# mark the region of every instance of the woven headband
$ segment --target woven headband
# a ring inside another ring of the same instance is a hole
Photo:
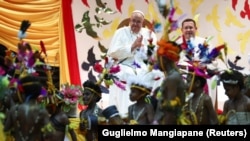
[[[94,93],[100,97],[101,97],[101,94],[97,92],[93,89],[88,87],[84,87],[84,88],[89,90]]]

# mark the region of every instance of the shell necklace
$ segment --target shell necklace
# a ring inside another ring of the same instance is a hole
[[[205,93],[201,93],[201,95],[200,95],[197,103],[194,109],[192,107],[192,101],[193,101],[191,97],[190,102],[190,107],[189,105],[190,111],[193,111],[197,116],[197,113],[196,113],[198,109],[199,106],[203,106],[201,108],[201,110],[198,123],[200,123],[202,119],[202,117],[204,105],[200,103],[203,103],[202,100],[201,100],[204,94]]]
[[[138,120],[144,111],[145,109],[145,107],[142,108],[136,116],[135,110],[135,106],[134,105],[133,112],[133,119],[137,121],[138,121]]]

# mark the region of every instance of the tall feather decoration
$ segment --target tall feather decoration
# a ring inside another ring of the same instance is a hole
[[[236,66],[237,64],[237,63],[241,58],[241,57],[237,55],[235,58],[234,63]]]
[[[114,82],[116,86],[118,86],[120,89],[125,90],[126,90],[126,89],[125,85],[121,82],[117,80],[114,81],[116,82]]]
[[[227,58],[228,51],[228,48],[226,42],[225,44],[224,53]]]
[[[206,56],[208,49],[207,43],[205,41],[204,44],[199,44],[198,46],[200,50],[200,52],[199,56],[201,59],[205,56]]]
[[[46,49],[43,41],[41,39],[40,43],[41,51],[40,53],[44,53],[45,55],[46,56],[47,56]]]
[[[220,52],[219,56],[217,57],[220,59],[225,63],[226,63],[224,58],[223,57],[222,53]]]
[[[21,24],[18,35],[19,39],[21,40],[26,37],[26,32],[29,27],[30,27],[31,23],[30,24],[29,20],[23,20],[21,23]]]
[[[221,50],[225,48],[225,44],[223,44],[221,45],[216,47],[209,53],[208,57],[209,59],[213,59],[217,57],[218,56],[219,56]]]
[[[28,56],[27,65],[27,66],[31,68],[32,67],[34,66],[36,59],[35,53],[32,52],[34,51],[30,51],[27,56]]]

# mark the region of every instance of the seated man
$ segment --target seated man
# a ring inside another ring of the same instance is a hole
[[[139,11],[140,10],[136,10],[132,12],[130,19],[129,26],[122,27],[117,30],[114,35],[107,53],[108,56],[113,58],[119,62],[119,66],[121,67],[121,71],[115,75],[122,81],[126,81],[127,76],[134,75],[138,75],[137,68],[141,68],[147,70],[147,64],[145,64],[143,60],[147,58],[147,45],[149,44],[148,39],[152,39],[152,42],[155,46],[157,40],[156,36],[152,31],[147,28],[143,28],[144,17],[145,19],[143,12]],[[134,103],[130,101],[129,97],[130,89],[128,85],[124,91],[115,85],[111,85],[110,88],[109,105],[116,105],[117,108],[122,117],[127,117],[128,111],[128,106]]]

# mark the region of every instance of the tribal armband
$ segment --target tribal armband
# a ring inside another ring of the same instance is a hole
[[[79,125],[75,123],[71,123],[67,125],[67,130],[72,130],[77,128],[78,126]]]
[[[228,119],[231,113],[232,114],[233,114],[237,111],[233,110],[228,111],[224,116],[224,114],[218,115],[217,115],[219,122],[220,125],[225,125],[228,120]]]
[[[43,133],[47,133],[52,132],[55,130],[53,126],[52,127],[51,123],[49,123],[45,125],[41,130]]]

